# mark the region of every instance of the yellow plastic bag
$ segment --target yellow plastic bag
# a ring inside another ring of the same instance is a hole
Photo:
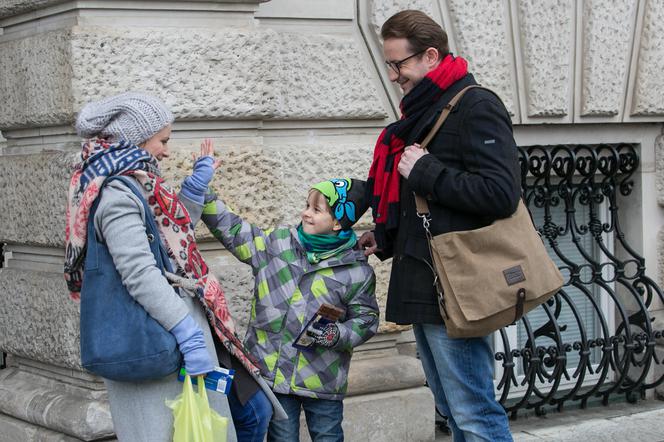
[[[211,409],[209,405],[203,376],[198,376],[198,392],[195,394],[190,376],[186,375],[184,381],[183,392],[171,401],[166,401],[166,405],[173,410],[174,420],[174,427],[173,442],[227,442],[227,436],[228,418],[220,416],[215,410]]]

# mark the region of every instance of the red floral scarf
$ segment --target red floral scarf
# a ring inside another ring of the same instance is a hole
[[[440,98],[446,89],[467,74],[467,61],[460,57],[455,57],[449,54],[441,62],[439,66],[427,74],[400,102],[401,118],[384,129],[379,136],[374,151],[373,163],[370,168],[367,184],[374,220],[376,224],[375,235],[379,248],[384,248],[386,244],[386,236],[388,231],[395,229],[398,225],[400,206],[400,175],[397,168],[405,147],[405,142],[411,138],[411,132],[421,118]]]
[[[179,274],[196,281],[195,295],[205,309],[207,317],[215,333],[229,353],[237,358],[253,376],[260,376],[258,362],[244,350],[243,344],[237,336],[234,322],[230,314],[220,282],[210,272],[197,246],[189,214],[175,193],[160,176],[156,161],[142,149],[125,143],[111,144],[103,140],[92,140],[84,143],[80,163],[73,174],[70,184],[67,212],[65,276],[72,299],[79,299],[82,279],[89,212],[107,178],[114,175],[129,175],[137,180],[152,212],[169,255],[177,265]]]

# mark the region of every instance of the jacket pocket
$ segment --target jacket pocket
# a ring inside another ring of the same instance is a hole
[[[347,381],[351,355],[351,352],[339,352],[332,350],[317,349],[313,351],[301,351],[298,355],[298,361],[296,374],[294,380],[294,386],[298,389],[307,390],[314,393],[326,395],[344,395],[347,390]],[[331,367],[337,367],[333,370]]]
[[[392,278],[396,278],[396,287],[404,304],[424,304],[437,306],[436,293],[434,287],[434,278],[433,267],[429,267],[429,260],[421,258],[405,255],[398,262],[392,273]],[[429,253],[427,246],[427,254]]]
[[[429,247],[427,242],[428,240],[425,236],[421,236],[411,235],[406,238],[404,245],[404,254],[411,257],[419,259],[431,260]]]
[[[284,326],[285,320],[285,316],[279,309],[258,303],[253,306],[252,316],[255,313],[254,319],[250,322],[244,343],[247,350],[261,362],[261,374],[269,380],[274,379],[274,375],[280,353],[281,339],[281,332]]]
[[[280,310],[268,305],[264,305],[260,303],[256,303],[254,306],[254,319],[251,325],[252,327],[270,332],[277,333],[283,329],[285,322],[285,314]]]

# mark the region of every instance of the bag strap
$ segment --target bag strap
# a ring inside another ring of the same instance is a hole
[[[451,112],[467,91],[474,88],[481,88],[486,89],[479,85],[473,85],[465,87],[461,90],[446,104],[434,125],[420,145],[422,149],[426,150],[426,148],[431,141],[435,136]],[[418,216],[428,216],[430,211],[426,199],[414,193],[417,212]]]
[[[438,300],[442,315],[444,320],[447,320],[448,316],[445,303],[445,297],[444,290],[440,276],[436,270],[434,254],[431,243],[433,238],[429,228],[430,224],[430,211],[426,199],[413,192],[415,199],[417,216],[421,218],[428,239],[427,243],[429,250],[432,262],[429,266],[434,276],[434,280],[433,285],[438,293]],[[493,93],[494,92],[479,85],[473,85],[465,87],[461,90],[446,104],[434,125],[420,145],[424,150],[435,136],[451,112],[467,91],[474,88],[483,88]]]
[[[94,203],[89,215],[88,230],[88,248],[85,254],[90,254],[91,262],[97,264],[97,249],[98,245],[94,228],[94,217],[96,213],[98,204],[101,199],[101,195],[107,184],[116,180],[121,181],[142,203],[145,215],[146,231],[151,250],[154,256],[157,266],[163,272],[173,272],[167,250],[161,240],[157,226],[151,211],[143,195],[129,177],[117,175],[107,178],[104,182],[99,195]],[[90,269],[98,268],[93,265]]]

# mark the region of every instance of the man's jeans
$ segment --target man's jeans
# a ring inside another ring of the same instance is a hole
[[[307,425],[312,442],[343,442],[343,432],[341,424],[343,419],[343,401],[308,398],[292,395],[275,394],[288,416],[288,420],[271,421],[268,430],[267,442],[299,442],[300,409],[304,409]]]
[[[428,384],[434,395],[436,405],[439,411],[448,418],[448,423],[453,433],[455,442],[496,441],[512,441],[506,414],[503,408],[495,399],[493,380],[493,352],[489,343],[489,337],[482,338],[454,339],[448,337],[444,326],[432,324],[415,324],[413,327],[418,351]]]
[[[273,410],[272,405],[263,391],[259,390],[246,402],[244,406],[240,403],[232,389],[228,399],[238,442],[263,442]]]

